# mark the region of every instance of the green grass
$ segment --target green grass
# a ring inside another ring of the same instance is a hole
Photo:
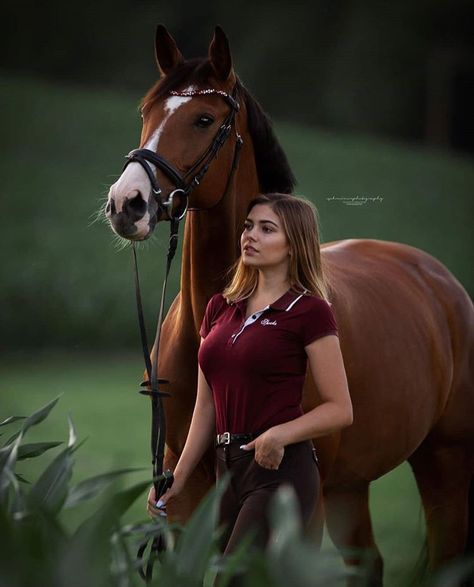
[[[0,120],[3,150],[0,164],[4,246],[0,250],[0,314],[3,343],[8,349],[50,347],[86,352],[92,347],[129,347],[137,342],[129,250],[117,251],[110,229],[105,224],[92,222],[109,188],[120,172],[124,155],[139,143],[140,121],[136,108],[141,95],[55,84],[31,79],[0,76]],[[317,129],[276,123],[276,128],[299,181],[297,191],[314,200],[319,208],[324,241],[356,237],[380,238],[408,243],[428,251],[447,265],[470,293],[474,294],[474,277],[470,255],[474,239],[470,224],[473,213],[474,166],[469,158],[410,144],[394,143],[352,135],[335,134]],[[155,314],[166,246],[166,227],[161,226],[152,242],[145,244],[141,260],[145,306],[151,316]],[[383,198],[360,206],[345,205],[344,201],[331,198]],[[178,289],[179,269],[176,263],[170,279],[170,295]]]
[[[149,451],[149,401],[137,393],[142,368],[140,355],[97,355],[45,353],[24,353],[4,358],[0,364],[1,396],[1,416],[30,414],[61,393],[61,400],[46,422],[28,432],[28,440],[64,440],[67,436],[67,413],[72,415],[80,439],[88,438],[76,454],[73,482],[113,469],[131,467],[145,467],[145,471],[132,474],[130,480],[141,480],[150,475]],[[386,587],[398,587],[407,583],[421,548],[424,533],[419,499],[409,466],[403,465],[372,484],[370,499],[376,540],[385,560]],[[127,514],[126,521],[137,521],[145,518],[145,494]],[[49,456],[45,455],[30,464],[26,462],[22,468],[27,476],[34,477],[34,464],[38,471]],[[67,522],[72,526],[85,515],[84,509],[94,507],[88,503],[69,515]],[[334,553],[335,549],[326,536],[323,546],[325,551]]]

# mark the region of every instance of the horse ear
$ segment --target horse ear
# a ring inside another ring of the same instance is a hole
[[[155,51],[156,61],[162,75],[165,75],[175,67],[184,62],[184,58],[178,48],[174,39],[163,25],[159,24],[156,29],[155,44]]]
[[[228,40],[224,32],[220,26],[216,26],[215,29],[214,36],[209,47],[209,59],[218,79],[224,81],[228,79],[232,71],[232,59]]]

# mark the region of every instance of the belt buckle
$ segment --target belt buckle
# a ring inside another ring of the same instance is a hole
[[[225,432],[219,436],[219,444],[223,444],[227,445],[230,444],[231,440],[230,435],[231,437],[230,432]]]

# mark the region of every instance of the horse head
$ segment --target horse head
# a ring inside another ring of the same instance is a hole
[[[238,129],[240,120],[237,77],[234,72],[228,40],[221,28],[216,27],[207,58],[185,61],[175,41],[163,25],[158,25],[156,33],[156,59],[161,75],[160,79],[143,98],[140,110],[143,122],[139,148],[130,153],[121,176],[110,188],[105,212],[113,229],[119,236],[132,240],[145,240],[152,234],[158,221],[181,217],[189,206],[195,209],[208,209],[216,205],[225,192],[237,159],[241,141]],[[219,163],[212,166],[218,155]]]

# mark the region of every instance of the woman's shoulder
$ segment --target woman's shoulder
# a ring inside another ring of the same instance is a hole
[[[311,293],[306,291],[302,296],[301,301],[303,302],[302,306],[307,309],[319,309],[325,310],[329,309],[332,310],[332,303],[316,294]]]
[[[222,293],[220,292],[219,292],[215,294],[209,299],[208,305],[217,306],[227,305],[228,303],[226,299]]]
[[[205,338],[212,328],[215,323],[225,310],[227,306],[227,301],[221,293],[217,293],[212,296],[208,302],[203,319],[200,330],[200,334],[202,338]]]
[[[207,313],[213,316],[222,311],[228,307],[228,303],[226,299],[220,292],[213,295],[209,300],[207,305],[206,312]]]
[[[320,296],[311,294],[305,294],[302,298],[300,308],[301,313],[299,317],[302,329],[302,334],[305,346],[306,346],[317,339],[330,334],[338,335],[338,327],[335,315],[332,309],[330,302]]]

